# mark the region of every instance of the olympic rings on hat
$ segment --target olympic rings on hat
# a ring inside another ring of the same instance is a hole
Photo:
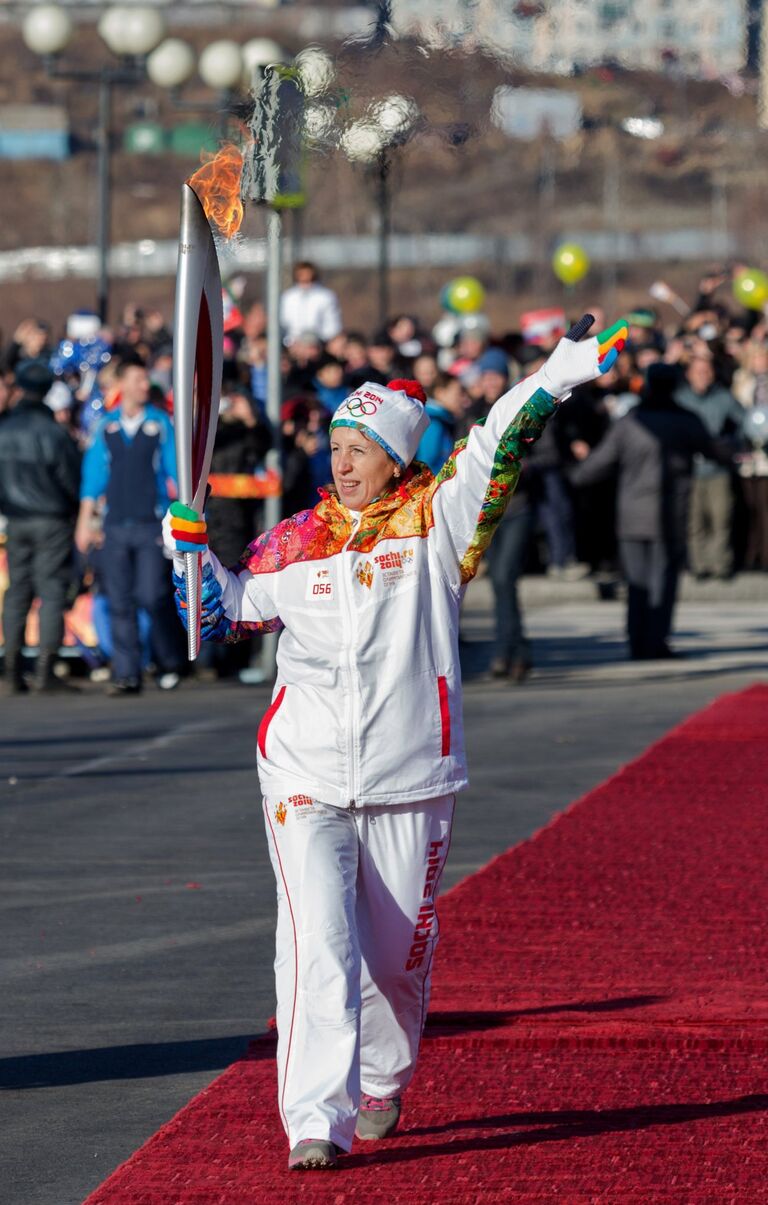
[[[378,402],[374,400],[368,400],[361,398],[349,398],[345,404],[348,413],[354,417],[371,416],[375,414],[378,408]]]

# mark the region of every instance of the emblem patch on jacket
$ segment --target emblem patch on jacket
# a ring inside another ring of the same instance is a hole
[[[284,803],[280,801],[275,811],[275,820],[282,826],[284,826],[287,814],[287,810]]]
[[[371,589],[373,582],[374,565],[369,561],[366,561],[357,565],[355,572],[358,581],[368,589]]]
[[[333,599],[333,586],[331,570],[327,568],[313,569],[309,574],[307,584],[306,601],[327,600]]]
[[[414,551],[411,547],[398,550],[391,550],[374,557],[374,562],[381,572],[384,587],[395,585],[413,572],[414,568]]]

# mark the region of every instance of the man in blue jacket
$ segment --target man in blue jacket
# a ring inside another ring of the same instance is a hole
[[[158,671],[157,682],[161,689],[171,689],[178,684],[179,655],[170,588],[170,569],[162,548],[161,519],[170,502],[169,487],[175,485],[176,465],[172,425],[166,413],[147,403],[151,381],[143,364],[126,361],[117,368],[121,399],[119,409],[106,416],[97,429],[84,457],[80,508],[75,538],[78,549],[84,553],[100,542],[94,521],[103,498],[103,544],[101,566],[110,607],[113,642],[113,677],[107,692],[113,695],[138,694],[142,686],[141,652],[137,619],[137,608],[145,607],[151,617],[151,640]]]

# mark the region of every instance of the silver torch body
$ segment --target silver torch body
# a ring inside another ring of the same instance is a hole
[[[200,200],[188,183],[182,185],[178,263],[175,302],[173,364],[173,394],[179,501],[199,512],[203,512],[217,423],[222,379],[223,327],[222,287],[218,259],[212,231]],[[188,658],[194,662],[200,649],[201,595],[201,553],[184,553],[188,615]]]

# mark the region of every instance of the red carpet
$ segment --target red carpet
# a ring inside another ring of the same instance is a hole
[[[407,1096],[402,1135],[389,1143],[356,1149],[337,1174],[286,1175],[286,1146],[276,1111],[272,1038],[262,1039],[89,1197],[86,1205],[259,1205],[263,1202],[365,1203],[509,1202],[593,1205],[760,1205],[768,1200],[768,687],[725,697],[690,720],[539,833],[454,889],[441,904],[443,942],[437,959],[432,1008],[416,1079]]]

